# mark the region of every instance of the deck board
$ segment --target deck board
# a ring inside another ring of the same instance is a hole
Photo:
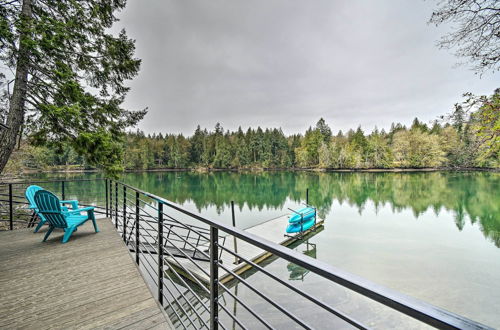
[[[42,242],[46,229],[34,234],[32,228],[0,232],[0,290],[1,294],[0,315],[0,328],[51,329],[57,328],[102,329],[147,329],[151,328],[166,329],[171,328],[171,324],[152,295],[129,253],[127,248],[108,219],[99,219],[98,224],[101,231],[95,234],[91,223],[86,223],[75,232],[68,243],[62,244],[62,231],[54,231],[46,243]]]

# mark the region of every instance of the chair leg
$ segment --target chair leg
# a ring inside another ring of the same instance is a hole
[[[91,211],[88,211],[88,215],[91,220],[92,220],[94,228],[96,233],[100,232],[99,231],[96,221],[95,216],[93,210],[89,210]]]
[[[36,217],[36,213],[34,210],[33,212],[28,223],[28,226],[26,227],[30,228],[34,226],[34,224]]]
[[[68,242],[69,239],[75,229],[75,227],[70,227],[66,229],[63,237],[62,243],[64,243]]]
[[[37,226],[34,231],[34,233],[37,233],[42,226],[43,226],[45,222],[40,218],[40,220]]]
[[[49,228],[47,232],[44,237],[43,242],[45,242],[54,229],[54,227],[53,226],[49,226]]]

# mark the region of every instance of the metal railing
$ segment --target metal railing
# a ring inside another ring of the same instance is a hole
[[[165,309],[176,327],[187,329],[209,328],[214,329],[295,327],[302,328],[328,328],[345,326],[364,329],[374,326],[406,328],[419,322],[443,329],[488,329],[487,326],[381,286],[291,249],[274,243],[225,223],[207,219],[163,198],[123,183],[112,180],[104,179],[94,181],[94,192],[105,198],[94,197],[88,199],[104,215],[110,218],[132,254],[146,281],[153,287],[159,302]],[[0,202],[7,207],[11,229],[16,214],[14,204],[21,203],[19,189],[29,183],[0,183]],[[285,280],[273,265],[279,266],[284,262],[302,268],[314,277],[302,285]],[[243,251],[228,243],[236,240],[249,246],[256,247],[273,256],[262,264],[253,260]],[[68,194],[68,181],[49,181],[58,184],[63,198]],[[227,281],[220,281],[222,275],[232,278]],[[238,266],[227,260],[240,260]]]
[[[4,229],[13,230],[18,224],[21,228],[25,226],[32,227],[39,221],[34,215],[33,211],[28,208],[29,204],[25,196],[25,190],[30,185],[36,184],[57,194],[63,201],[67,198],[74,198],[78,197],[80,206],[84,207],[89,206],[94,206],[96,215],[107,215],[106,211],[107,205],[102,204],[103,199],[97,196],[103,196],[107,185],[105,179],[78,179],[66,180],[61,179],[57,180],[36,180],[30,181],[0,182],[0,223],[4,224]]]

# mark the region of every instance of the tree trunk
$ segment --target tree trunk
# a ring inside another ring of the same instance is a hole
[[[26,41],[30,39],[30,32],[23,29],[20,33],[19,51],[17,57],[17,63],[15,81],[12,96],[9,103],[9,111],[6,124],[9,129],[0,129],[0,172],[1,174],[16,144],[16,140],[24,120],[25,104],[29,66],[29,49],[26,45]],[[21,19],[26,23],[30,22],[32,15],[31,4],[31,0],[24,0],[22,6]]]

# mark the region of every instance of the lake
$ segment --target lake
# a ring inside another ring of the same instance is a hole
[[[382,285],[494,327],[500,327],[500,173],[482,172],[341,173],[284,172],[252,173],[219,172],[209,173],[179,172],[148,172],[123,174],[122,181],[173,201],[212,220],[231,223],[230,200],[236,204],[236,225],[243,229],[288,213],[287,208],[299,209],[306,198],[306,187],[310,190],[309,203],[317,207],[320,217],[325,219],[325,229],[294,249]],[[397,318],[382,321],[364,316],[365,307],[352,303],[344,291],[322,291],[321,279],[281,260],[276,260],[265,265],[268,269],[319,295],[334,305],[342,304],[348,313],[361,314],[359,318],[374,326],[398,326]],[[99,174],[71,174],[68,178],[96,178]],[[46,179],[62,176],[52,174],[30,176]],[[249,281],[258,282],[261,278],[257,274],[249,277]],[[240,286],[239,295],[246,295],[245,290]]]

